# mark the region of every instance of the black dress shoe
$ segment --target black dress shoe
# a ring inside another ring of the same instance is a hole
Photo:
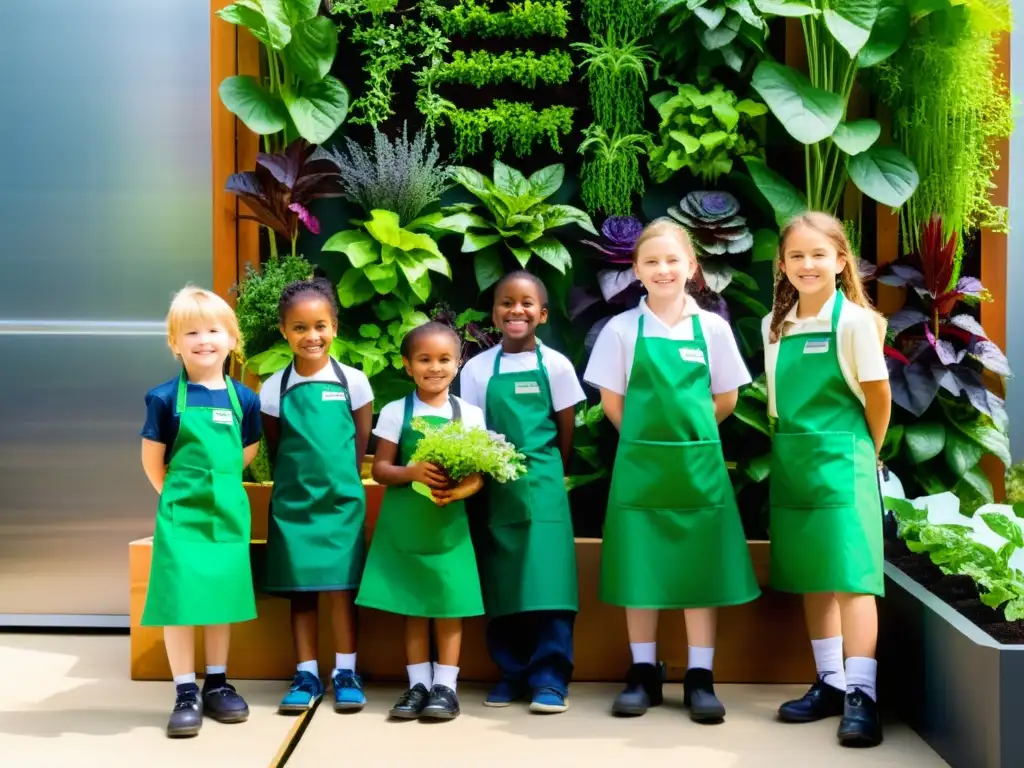
[[[425,686],[418,682],[416,685],[402,694],[389,713],[390,717],[401,719],[417,719],[426,705],[430,695]]]
[[[663,677],[662,665],[644,664],[632,664],[627,674],[626,688],[618,694],[613,703],[612,710],[615,715],[634,716],[644,715],[649,707],[662,705],[663,701],[662,685]]]
[[[845,691],[836,688],[826,683],[823,678],[819,676],[816,681],[804,695],[799,699],[783,702],[778,711],[779,717],[782,721],[794,723],[814,722],[823,719],[842,715],[844,711],[845,699]]]
[[[882,732],[877,703],[856,687],[853,692],[846,694],[843,716],[839,726],[837,735],[841,745],[848,747],[873,747],[879,745],[882,740]]]
[[[167,736],[173,738],[193,737],[197,735],[202,725],[203,715],[203,705],[199,688],[195,683],[178,685],[175,704],[167,725]]]
[[[710,670],[698,668],[692,668],[687,671],[684,681],[684,706],[689,708],[691,720],[702,723],[722,722],[726,713],[725,707],[715,695],[713,681],[713,675]]]
[[[213,719],[222,723],[238,723],[246,721],[249,716],[249,709],[246,702],[236,691],[232,685],[225,683],[208,688],[204,686],[202,696],[204,713]]]
[[[455,691],[443,685],[435,684],[429,692],[429,698],[421,714],[422,718],[441,720],[452,720],[460,714],[459,700]]]

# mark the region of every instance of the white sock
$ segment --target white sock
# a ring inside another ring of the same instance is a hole
[[[336,653],[336,666],[333,674],[340,670],[356,671],[356,654],[354,653],[348,654]]]
[[[877,661],[871,658],[863,657],[849,657],[846,662],[846,692],[853,692],[854,688],[858,688],[877,703],[876,679],[877,671]]]
[[[637,643],[630,642],[630,648],[633,664],[656,664],[657,646],[657,642]]]
[[[442,665],[434,662],[433,669],[433,681],[434,685],[442,685],[448,687],[453,691],[457,691],[457,678],[460,667]]]
[[[407,665],[407,669],[409,677],[409,687],[412,688],[421,683],[428,691],[432,686],[433,682],[432,667],[430,661],[416,664]]]
[[[827,684],[841,691],[846,691],[846,676],[843,664],[843,640],[841,636],[811,640],[812,647],[817,673]]]
[[[699,668],[711,671],[713,667],[714,647],[708,647],[688,646],[688,669]]]
[[[188,673],[190,674],[179,675],[173,677],[173,681],[175,685],[194,684],[196,683],[196,673]]]
[[[206,674],[207,676],[215,674],[226,674],[226,665],[215,666],[207,665],[206,668]]]
[[[318,660],[312,660],[308,661],[304,661],[297,664],[297,672],[307,672],[316,677],[319,677],[318,664]]]

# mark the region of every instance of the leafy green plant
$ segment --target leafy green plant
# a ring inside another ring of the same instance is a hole
[[[491,319],[488,313],[471,309],[467,309],[456,315],[446,302],[438,302],[430,313],[430,320],[447,325],[457,332],[462,341],[460,352],[460,361],[464,363],[480,352],[490,348],[500,342],[501,334],[497,329],[484,322]]]
[[[649,46],[641,45],[637,38],[618,42],[614,32],[608,32],[605,36],[592,43],[576,43],[571,46],[587,55],[579,65],[585,72],[584,77],[589,83],[590,100],[596,124],[631,131],[640,131],[643,114],[643,94],[647,87],[647,76],[645,67],[654,63]]]
[[[586,156],[581,172],[581,198],[589,211],[602,211],[611,216],[625,216],[631,211],[633,197],[643,196],[645,185],[639,167],[639,157],[646,153],[648,138],[646,134],[636,133],[621,135],[617,129],[610,137],[604,126],[593,124],[586,129],[578,151]]]
[[[330,165],[322,162],[315,148],[298,138],[281,154],[258,153],[255,170],[232,174],[226,182],[225,190],[238,196],[241,201],[254,215],[240,215],[241,219],[252,219],[271,230],[270,245],[272,255],[276,256],[276,242],[273,233],[279,234],[291,243],[291,254],[295,256],[300,221],[314,234],[319,233],[319,222],[307,208],[313,200],[338,197],[343,195],[338,175]]]
[[[504,436],[480,427],[470,427],[461,421],[450,421],[438,426],[432,425],[421,417],[413,418],[411,427],[423,435],[410,459],[410,463],[427,462],[439,467],[449,478],[453,485],[475,473],[485,474],[498,483],[514,481],[527,473],[526,456],[518,451]],[[421,484],[415,482],[412,487],[423,495],[430,496],[430,490]]]
[[[757,118],[767,113],[767,106],[750,99],[739,100],[734,92],[717,83],[708,91],[701,91],[695,84],[683,84],[669,77],[668,82],[676,91],[663,91],[651,97],[651,103],[658,111],[660,118],[657,141],[651,141],[648,162],[652,179],[660,183],[666,181],[680,170],[686,169],[703,183],[715,183],[720,176],[731,173],[735,158],[761,155]]]
[[[446,35],[474,36],[485,38],[526,38],[544,36],[563,38],[567,36],[570,17],[567,3],[562,0],[554,0],[550,2],[539,2],[535,0],[508,3],[508,10],[495,13],[489,7],[489,0],[458,0],[453,7],[440,9],[437,14],[442,29]]]
[[[589,216],[573,206],[551,204],[544,202],[559,190],[564,180],[564,165],[556,164],[543,168],[528,177],[499,161],[495,161],[493,181],[474,169],[462,166],[455,168],[455,178],[465,189],[479,199],[480,203],[460,203],[445,209],[446,217],[437,223],[438,227],[464,234],[461,253],[474,253],[474,268],[478,286],[482,291],[494,284],[504,273],[500,245],[504,246],[524,268],[534,255],[563,274],[571,267],[572,261],[569,251],[550,231],[572,223],[591,233],[597,234]],[[480,208],[488,215],[481,215]]]
[[[655,11],[659,21],[655,38],[663,67],[667,64],[682,72],[693,64],[708,71],[723,64],[735,72],[740,72],[751,57],[764,52],[768,28],[756,1],[744,0],[660,0]]]
[[[571,79],[573,66],[571,57],[565,51],[554,51],[538,56],[533,51],[516,49],[496,55],[486,51],[473,51],[468,54],[462,50],[453,52],[451,60],[423,70],[416,77],[420,85],[459,84],[480,87],[511,81],[532,89],[539,83],[554,85],[566,83]]]
[[[1009,5],[985,4],[983,12],[976,4],[953,5],[941,0],[916,13],[906,43],[891,57],[872,70],[871,86],[891,112],[893,137],[919,171],[920,185],[901,210],[901,236],[908,253],[919,247],[919,233],[934,214],[941,214],[948,235],[954,234],[962,244],[964,235],[981,227],[1004,233],[1007,229],[1007,210],[990,202],[991,179],[1000,162],[996,141],[1010,136],[1013,129],[1012,109],[1005,78],[995,76],[998,33],[1010,31],[1012,23]]]
[[[349,95],[345,85],[329,74],[338,48],[338,27],[330,18],[319,15],[320,0],[295,0],[271,2],[256,0],[240,0],[217,11],[215,15],[227,22],[247,28],[263,44],[267,57],[267,78],[262,82],[248,75],[231,76],[220,83],[218,93],[225,106],[253,132],[263,136],[267,152],[280,151],[299,136],[314,145],[327,141],[345,120],[349,107]]]
[[[278,259],[269,259],[259,271],[247,263],[244,277],[234,289],[237,295],[235,310],[238,319],[242,345],[241,358],[250,362],[282,340],[279,325],[278,309],[282,291],[290,283],[311,278],[313,274],[313,267],[304,257],[290,254]],[[258,361],[252,371],[258,373]]]
[[[757,158],[746,161],[753,180],[781,220],[804,208],[836,213],[848,178],[865,196],[896,209],[906,202],[918,186],[918,174],[912,162],[895,147],[878,144],[882,128],[876,120],[868,118],[846,121],[847,109],[859,69],[878,65],[897,50],[905,38],[909,21],[907,7],[898,0],[859,0],[855,3],[831,4],[822,0],[810,2],[758,3],[762,13],[800,18],[807,50],[809,78],[794,68],[764,58],[753,72],[752,85],[787,132],[805,147],[805,193],[800,193]]]
[[[510,142],[515,153],[519,157],[529,156],[534,145],[545,140],[555,152],[562,152],[560,137],[571,133],[574,108],[559,105],[536,111],[530,103],[495,100],[493,107],[471,110],[464,110],[449,106],[442,115],[450,123],[454,133],[456,146],[453,156],[458,162],[483,151],[485,134],[491,134],[495,148],[495,157],[500,156]]]
[[[589,471],[584,474],[570,474],[565,479],[566,490],[571,491],[586,486],[609,475],[609,468],[607,462],[603,460],[599,449],[600,433],[603,424],[607,425],[607,420],[601,404],[589,405],[583,403],[578,408],[575,415],[575,426],[573,444],[573,453]]]

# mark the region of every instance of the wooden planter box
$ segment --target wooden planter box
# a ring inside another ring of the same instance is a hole
[[[1024,729],[1020,725],[1024,708],[1024,645],[1002,645],[890,563],[886,563],[886,598],[880,602],[880,701],[916,730],[952,768],[1019,768],[1024,765]]]
[[[800,598],[768,590],[757,602],[721,610],[715,666],[716,678],[722,682],[772,683],[799,683],[813,681],[814,667],[804,625]],[[621,680],[630,662],[623,610],[597,600],[601,544],[599,539],[576,539],[581,604],[576,626],[576,681],[614,681]],[[257,593],[258,618],[234,627],[231,642],[230,675],[239,679],[291,679],[296,661],[291,639],[288,601],[280,598]],[[170,680],[161,629],[139,626],[147,589],[152,553],[151,537],[130,543],[130,576],[131,678],[137,680]],[[406,676],[401,617],[369,609],[360,609],[358,654],[361,673],[373,680],[403,680]],[[494,681],[498,674],[486,651],[483,618],[467,620],[461,663],[461,678],[470,681]],[[660,624],[659,655],[667,664],[671,680],[681,680],[686,668],[687,644],[682,611],[666,612]],[[271,486],[248,485],[253,515],[253,569],[260,569],[265,548],[267,508]],[[333,669],[334,656],[329,621],[322,619],[319,645],[321,670]],[[749,544],[760,584],[767,583],[769,543],[754,541]],[[368,484],[367,533],[371,537],[385,488]],[[202,633],[197,633],[197,668],[204,665]],[[326,619],[326,598],[320,605]]]

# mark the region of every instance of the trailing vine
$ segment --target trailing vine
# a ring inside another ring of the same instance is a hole
[[[491,133],[495,146],[495,157],[499,156],[510,143],[517,156],[522,157],[529,155],[534,145],[545,140],[555,152],[561,152],[560,136],[568,135],[572,128],[573,109],[565,106],[554,106],[538,111],[529,103],[495,100],[493,107],[474,110],[449,109],[445,115],[451,125],[455,135],[454,160],[459,161],[483,151],[485,133]]]
[[[636,189],[643,190],[644,186],[639,167],[639,156],[646,152],[648,137],[644,133],[621,134],[617,131],[610,137],[601,125],[590,125],[584,132],[584,139],[579,148],[580,153],[589,153],[582,169],[581,197],[585,206],[592,209],[603,208],[609,216],[627,216],[632,208],[632,195]]]
[[[505,81],[512,81],[531,89],[536,87],[538,82],[550,85],[568,83],[572,74],[573,64],[568,52],[556,51],[538,57],[533,51],[516,50],[495,55],[486,51],[474,51],[467,55],[464,51],[454,51],[452,60],[421,71],[416,79],[421,84],[459,84],[480,87],[499,84]]]
[[[498,38],[502,37],[521,38],[544,36],[563,38],[567,36],[570,17],[567,3],[562,0],[550,2],[541,2],[530,0],[509,3],[507,11],[493,13],[489,7],[489,0],[458,0],[458,4],[451,8],[440,8],[438,15],[442,29],[446,35],[476,36],[484,38]]]

